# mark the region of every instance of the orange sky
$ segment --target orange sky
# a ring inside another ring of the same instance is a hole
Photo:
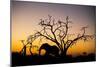
[[[41,28],[38,24],[40,20],[39,19],[43,18],[47,18],[48,13],[49,14],[53,16],[56,20],[56,21],[60,19],[60,20],[65,21],[65,17],[68,16],[69,16],[71,21],[73,21],[72,27],[69,32],[69,33],[73,33],[75,34],[80,33],[80,28],[84,26],[88,25],[89,27],[87,31],[87,34],[95,34],[95,22],[96,24],[95,17],[95,6],[89,6],[73,5],[69,5],[59,4],[39,3],[35,2],[37,3],[25,2],[13,1],[11,7],[12,7],[11,11],[12,11],[11,17],[12,17],[11,21],[12,25],[12,50],[13,52],[20,51],[23,46],[20,41],[20,40],[25,39],[27,39],[28,36],[32,34],[34,34],[35,31],[33,30],[40,30]],[[69,47],[68,53],[71,54],[78,55],[76,54],[81,54],[83,52],[89,52],[87,53],[95,52],[95,40],[91,40],[89,41],[84,43],[83,41],[78,42],[77,45],[73,46],[70,49]],[[35,41],[34,44],[37,45],[39,44],[38,41]],[[43,41],[46,42],[48,41]]]

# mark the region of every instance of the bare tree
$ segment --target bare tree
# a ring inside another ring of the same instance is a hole
[[[19,52],[25,56],[26,54],[26,50],[28,43],[30,45],[29,48],[30,46],[29,50],[31,55],[33,55],[32,51],[31,50],[33,46],[32,45],[32,40],[31,36],[33,35],[30,35],[27,40],[25,44],[25,40],[21,40],[21,41],[23,45],[23,47],[21,51]]]
[[[37,31],[35,34],[31,35],[31,37],[27,40],[31,40],[31,42],[32,42],[39,37],[46,38],[46,39],[51,41],[54,42],[59,49],[60,53],[59,55],[63,56],[67,56],[66,55],[68,48],[75,44],[76,42],[80,40],[85,40],[83,41],[89,40],[87,39],[94,37],[91,35],[86,35],[86,29],[89,27],[83,27],[80,29],[84,32],[82,34],[78,34],[77,37],[76,37],[72,39],[70,39],[68,38],[70,34],[67,32],[69,32],[69,28],[72,27],[68,25],[73,23],[72,22],[72,21],[69,20],[69,16],[66,17],[65,22],[60,20],[59,20],[56,22],[54,18],[52,16],[48,15],[48,19],[40,19],[39,25],[43,28],[42,29],[41,31]],[[33,44],[31,43],[30,43],[31,45]]]
[[[26,53],[26,48],[29,47],[30,54],[33,55],[32,50],[30,50],[34,47],[37,48],[39,47],[32,44],[33,40],[34,42],[35,37],[32,36],[34,35],[29,35],[27,39],[28,40],[21,40],[21,41],[23,45],[23,47],[21,51],[20,50],[20,54],[23,54],[25,57]]]

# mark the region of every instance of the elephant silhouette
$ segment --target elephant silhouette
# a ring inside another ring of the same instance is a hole
[[[56,46],[51,46],[47,43],[44,43],[44,45],[43,43],[39,49],[39,54],[40,54],[42,49],[45,49],[46,51],[45,55],[50,56],[50,55],[53,56],[58,56],[59,54],[59,48]]]

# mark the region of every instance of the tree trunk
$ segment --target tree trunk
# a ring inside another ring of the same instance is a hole
[[[24,46],[20,53],[24,56],[26,55],[26,46]]]
[[[31,50],[32,46],[31,45],[29,50],[31,55],[33,55],[32,51]]]
[[[67,53],[68,49],[69,48],[66,48],[61,52],[61,56],[65,57],[69,55]]]
[[[66,55],[66,51],[64,49],[61,53],[61,56],[65,57]]]
[[[24,55],[26,55],[26,45],[24,48]]]

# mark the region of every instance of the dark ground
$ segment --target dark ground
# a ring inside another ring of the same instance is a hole
[[[23,56],[18,53],[12,53],[11,62],[12,65],[10,66],[20,66],[33,65],[37,65],[50,64],[64,63],[80,62],[85,62],[92,61],[96,61],[96,59],[95,54],[90,54],[85,56],[81,56],[81,55],[74,58],[70,55],[65,57],[58,57],[44,56],[40,56],[36,55],[32,56],[26,56],[28,55],[24,56]]]

